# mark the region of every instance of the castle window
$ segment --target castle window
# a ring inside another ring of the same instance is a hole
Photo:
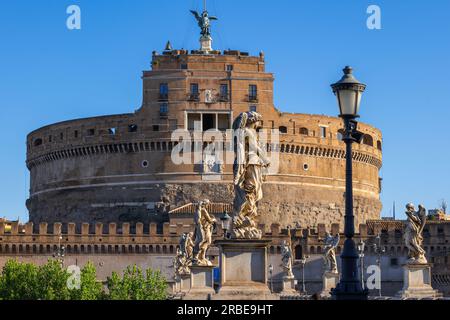
[[[285,134],[287,134],[287,127],[283,126],[280,126],[279,129],[280,133]]]
[[[109,127],[108,132],[110,135],[115,135],[116,133],[116,128],[110,128]]]
[[[198,101],[199,99],[199,87],[198,83],[191,83],[190,86],[190,100],[193,101]]]
[[[322,126],[320,128],[320,137],[322,138],[326,138],[327,128]]]
[[[304,165],[303,163],[303,169],[304,171],[308,171],[309,169],[309,165],[305,163]]]
[[[63,140],[64,136],[64,135],[61,131],[60,136],[60,140]]]
[[[302,135],[308,136],[309,134],[309,133],[308,129],[303,127],[302,129],[301,127],[299,133]]]
[[[159,130],[159,125],[153,125],[153,131],[158,132]]]
[[[87,134],[89,136],[94,136],[95,134],[95,129],[88,129]]]
[[[39,138],[34,141],[34,145],[35,147],[40,146],[44,143],[43,142],[41,138]]]
[[[249,100],[250,102],[254,102],[257,101],[257,85],[249,85]]]
[[[302,259],[303,256],[302,247],[301,245],[297,245],[295,248],[295,259],[298,260]]]
[[[52,140],[52,136],[51,134],[48,138],[48,140],[51,144]]]
[[[226,65],[226,71],[230,72],[233,71],[234,68],[233,65]]]
[[[363,140],[363,144],[373,147],[373,140],[372,136],[365,134]]]
[[[257,107],[255,106],[250,106],[250,112],[256,112],[257,111]]]
[[[377,149],[381,151],[382,151],[382,145],[381,141],[377,141]]]
[[[169,91],[168,84],[166,83],[162,83],[160,84],[159,93],[159,100],[166,100],[168,99],[168,95]]]
[[[163,103],[161,104],[160,105],[160,112],[161,116],[163,114],[167,114],[168,112],[168,105],[167,103]]]
[[[128,126],[128,132],[133,133],[137,132],[138,128],[138,126],[134,124],[132,124]]]
[[[186,63],[182,63],[180,67],[181,67],[182,70],[187,70],[188,69],[188,65]]]
[[[74,138],[78,138],[78,130],[75,130],[74,133]]]
[[[191,83],[190,88],[191,95],[192,94],[198,94],[199,92],[199,87],[198,83]]]
[[[143,168],[147,168],[149,166],[149,162],[147,160],[143,160],[141,164],[141,165]]]
[[[222,101],[226,101],[230,100],[228,98],[229,95],[228,90],[228,84],[221,84],[220,87],[220,100]]]

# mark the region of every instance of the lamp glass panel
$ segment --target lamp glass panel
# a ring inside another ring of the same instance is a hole
[[[357,94],[356,91],[352,90],[340,90],[338,95],[340,102],[339,100],[341,111],[341,115],[355,115],[357,114],[357,110],[355,110],[355,102],[357,98]],[[360,100],[360,94],[359,96],[358,94],[359,98]]]

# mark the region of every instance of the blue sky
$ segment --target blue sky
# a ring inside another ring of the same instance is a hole
[[[258,0],[209,0],[209,11],[221,20],[213,26],[214,45],[216,49],[237,49],[257,55],[261,49],[265,52],[268,70],[275,73],[275,104],[282,111],[336,115],[337,105],[328,85],[340,78],[342,66],[352,65],[358,78],[368,85],[361,107],[361,120],[382,129],[384,137],[384,164],[381,174],[384,180],[382,193],[383,215],[390,216],[393,201],[397,201],[397,213],[401,216],[404,204],[411,201],[423,203],[427,208],[437,207],[441,198],[450,201],[449,138],[450,96],[450,0],[379,1],[347,0],[342,1],[322,0],[299,1],[295,0],[264,1]],[[29,187],[29,175],[25,165],[26,148],[25,141],[27,133],[44,125],[63,120],[107,114],[131,112],[139,108],[141,100],[141,71],[149,69],[152,50],[162,51],[167,40],[176,48],[196,49],[198,45],[198,32],[196,24],[188,9],[201,9],[201,0],[176,0],[168,1],[138,0],[128,1],[84,0],[80,1],[50,0],[34,1],[16,0],[0,3],[0,134],[3,142],[0,160],[0,216],[27,220],[28,216],[25,206]],[[73,4],[79,5],[82,13],[82,29],[71,31],[66,28],[66,8]],[[367,7],[372,4],[379,5],[382,15],[382,30],[370,30],[366,27]]]

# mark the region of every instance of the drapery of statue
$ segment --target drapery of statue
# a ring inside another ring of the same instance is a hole
[[[208,200],[203,200],[198,203],[194,218],[195,226],[195,243],[194,250],[193,265],[202,266],[210,266],[213,264],[207,259],[206,255],[207,251],[211,245],[212,241],[212,236],[214,224],[216,223],[216,219],[207,212],[206,206],[211,202]]]
[[[406,211],[407,219],[404,237],[406,247],[408,248],[408,257],[407,264],[426,264],[427,260],[425,256],[425,251],[422,246],[423,238],[422,234],[424,227],[426,223],[426,209],[421,205],[419,205],[419,211],[416,212],[413,203],[406,204]]]
[[[244,112],[239,115],[233,123],[235,154],[235,158],[233,170],[234,176],[234,190],[235,194],[234,199],[233,224],[231,234],[234,239],[262,239],[262,231],[258,228],[256,219],[258,215],[257,203],[263,198],[262,186],[265,175],[264,172],[269,167],[270,163],[267,158],[265,150],[260,144],[258,137],[257,131],[261,126],[262,117],[259,113],[253,112]]]
[[[327,272],[334,273],[338,274],[336,255],[336,249],[339,244],[340,238],[339,233],[334,236],[333,236],[329,233],[327,233],[325,238],[324,241],[325,244],[323,257],[324,261],[325,271]]]

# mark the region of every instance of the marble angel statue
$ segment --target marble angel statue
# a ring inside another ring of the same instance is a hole
[[[234,186],[235,196],[234,201],[233,224],[232,237],[239,239],[261,239],[262,233],[257,226],[256,218],[258,215],[257,208],[257,204],[263,197],[262,186],[264,178],[263,169],[267,168],[270,164],[266,156],[265,150],[260,145],[257,133],[257,129],[261,127],[262,116],[255,112],[243,112],[234,122],[233,127],[235,138],[235,158],[233,170],[234,176]]]

